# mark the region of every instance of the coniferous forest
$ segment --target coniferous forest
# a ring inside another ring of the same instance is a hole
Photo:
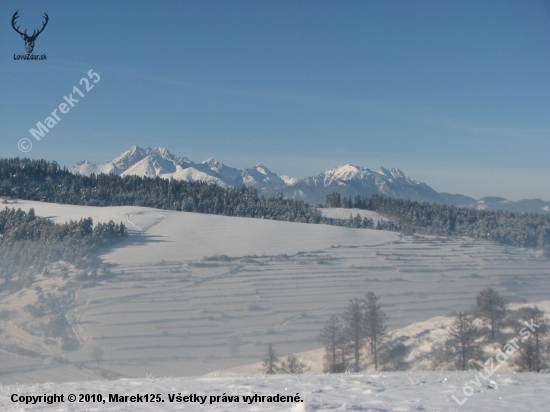
[[[65,168],[61,168],[56,162],[38,161],[16,158],[0,160],[0,195],[8,196],[21,199],[79,205],[96,206],[116,206],[129,205],[201,213],[231,216],[249,217],[308,223],[321,223],[321,215],[316,209],[301,201],[285,199],[281,196],[274,198],[259,198],[255,189],[251,187],[225,188],[203,182],[191,182],[133,176],[103,175],[92,175],[88,177],[74,175]]]
[[[223,188],[214,184],[132,176],[104,175],[76,176],[55,162],[15,158],[11,159],[0,159],[0,196],[7,196],[20,199],[90,206],[113,206],[132,205],[182,211],[232,216],[249,217],[307,223],[322,223],[350,227],[397,231],[407,234],[422,234],[446,236],[464,236],[495,241],[504,244],[522,247],[550,249],[550,215],[476,210],[432,203],[425,203],[379,196],[347,198],[342,199],[337,192],[327,195],[326,207],[356,208],[378,212],[389,220],[379,222],[375,225],[372,219],[356,216],[349,219],[338,219],[324,218],[316,208],[300,200],[284,199],[282,195],[272,198],[259,197],[254,187]]]
[[[444,236],[462,236],[495,241],[502,244],[522,247],[550,249],[550,215],[476,210],[447,205],[390,198],[374,195],[370,197],[358,196],[354,198],[341,198],[337,192],[327,195],[326,207],[334,207],[353,208],[374,211],[390,220],[378,222],[375,228],[381,230],[399,231],[405,234],[422,234]]]
[[[2,264],[0,268],[1,289],[17,290],[22,287],[29,286],[33,283],[33,273],[37,272],[50,263],[61,261],[72,264],[81,269],[88,270],[94,270],[100,267],[101,263],[96,253],[99,247],[115,244],[125,238],[128,234],[124,224],[116,224],[112,221],[105,223],[98,223],[94,226],[91,218],[60,224],[53,223],[51,220],[37,217],[31,207],[29,213],[20,210],[6,208],[0,212],[0,260]],[[35,268],[32,272],[26,269]]]

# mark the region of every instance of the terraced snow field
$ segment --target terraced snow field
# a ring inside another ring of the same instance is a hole
[[[22,201],[18,206],[27,209],[34,206],[37,215],[51,217],[58,221],[90,216],[97,220],[126,220],[133,231],[125,245],[105,252],[104,259],[113,264],[114,278],[79,290],[67,316],[81,343],[80,349],[62,353],[69,365],[37,365],[25,358],[25,367],[0,365],[3,382],[61,380],[53,371],[80,363],[88,374],[115,377],[176,376],[200,375],[212,371],[256,362],[262,358],[267,344],[272,342],[280,355],[319,348],[317,338],[320,329],[331,314],[341,314],[350,298],[363,296],[367,290],[381,296],[381,304],[389,316],[388,327],[392,329],[472,306],[479,290],[491,286],[510,300],[540,301],[549,299],[550,264],[548,260],[537,255],[535,251],[501,246],[488,242],[462,238],[443,238],[423,236],[401,236],[389,232],[195,214],[134,207],[91,208]],[[92,360],[92,351],[97,345],[103,349],[103,359],[98,366]]]

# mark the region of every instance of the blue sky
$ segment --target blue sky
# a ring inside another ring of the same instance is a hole
[[[0,6],[0,157],[24,156],[49,159],[70,166],[83,158],[102,163],[135,145],[166,147],[173,153],[198,162],[212,156],[233,167],[244,168],[261,162],[276,173],[300,177],[310,176],[344,163],[368,167],[397,167],[415,179],[426,182],[437,190],[474,196],[501,196],[516,200],[523,198],[550,198],[550,2],[545,0],[499,1],[252,1],[1,1]],[[80,82],[91,68],[102,78],[38,143],[28,132],[57,108]],[[31,32],[41,26],[43,12],[49,13],[49,24],[37,39],[33,54],[47,54],[47,61],[15,61],[13,54],[25,54],[24,42],[9,24],[16,9],[19,13],[18,25]],[[16,147],[22,137],[33,140],[32,150],[24,155]]]

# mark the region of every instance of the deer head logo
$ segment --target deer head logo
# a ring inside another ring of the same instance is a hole
[[[44,29],[49,21],[49,17],[45,12],[44,16],[45,20],[41,29],[39,30],[34,30],[32,35],[30,37],[27,33],[27,29],[25,32],[21,32],[18,27],[15,26],[18,15],[18,11],[16,11],[12,18],[12,26],[17,33],[21,35],[21,36],[25,42],[25,47],[28,54],[33,52],[35,42],[38,36]]]

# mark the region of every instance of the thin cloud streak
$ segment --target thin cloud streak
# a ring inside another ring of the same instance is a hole
[[[495,136],[527,139],[531,138],[550,137],[550,127],[498,127],[490,125],[478,124],[462,119],[449,116],[432,107],[423,107],[391,104],[341,97],[307,93],[299,93],[288,91],[256,90],[210,82],[203,79],[180,79],[168,74],[162,74],[137,69],[123,68],[116,66],[97,65],[96,71],[108,72],[126,79],[130,78],[155,84],[178,87],[184,89],[199,90],[245,97],[284,100],[306,103],[313,106],[319,106],[365,112],[371,114],[382,115],[392,119],[434,126],[456,132],[464,132],[491,137]],[[62,65],[50,66],[56,70],[67,72],[81,73],[84,67],[88,67],[88,63],[84,64],[76,62],[66,61]]]

